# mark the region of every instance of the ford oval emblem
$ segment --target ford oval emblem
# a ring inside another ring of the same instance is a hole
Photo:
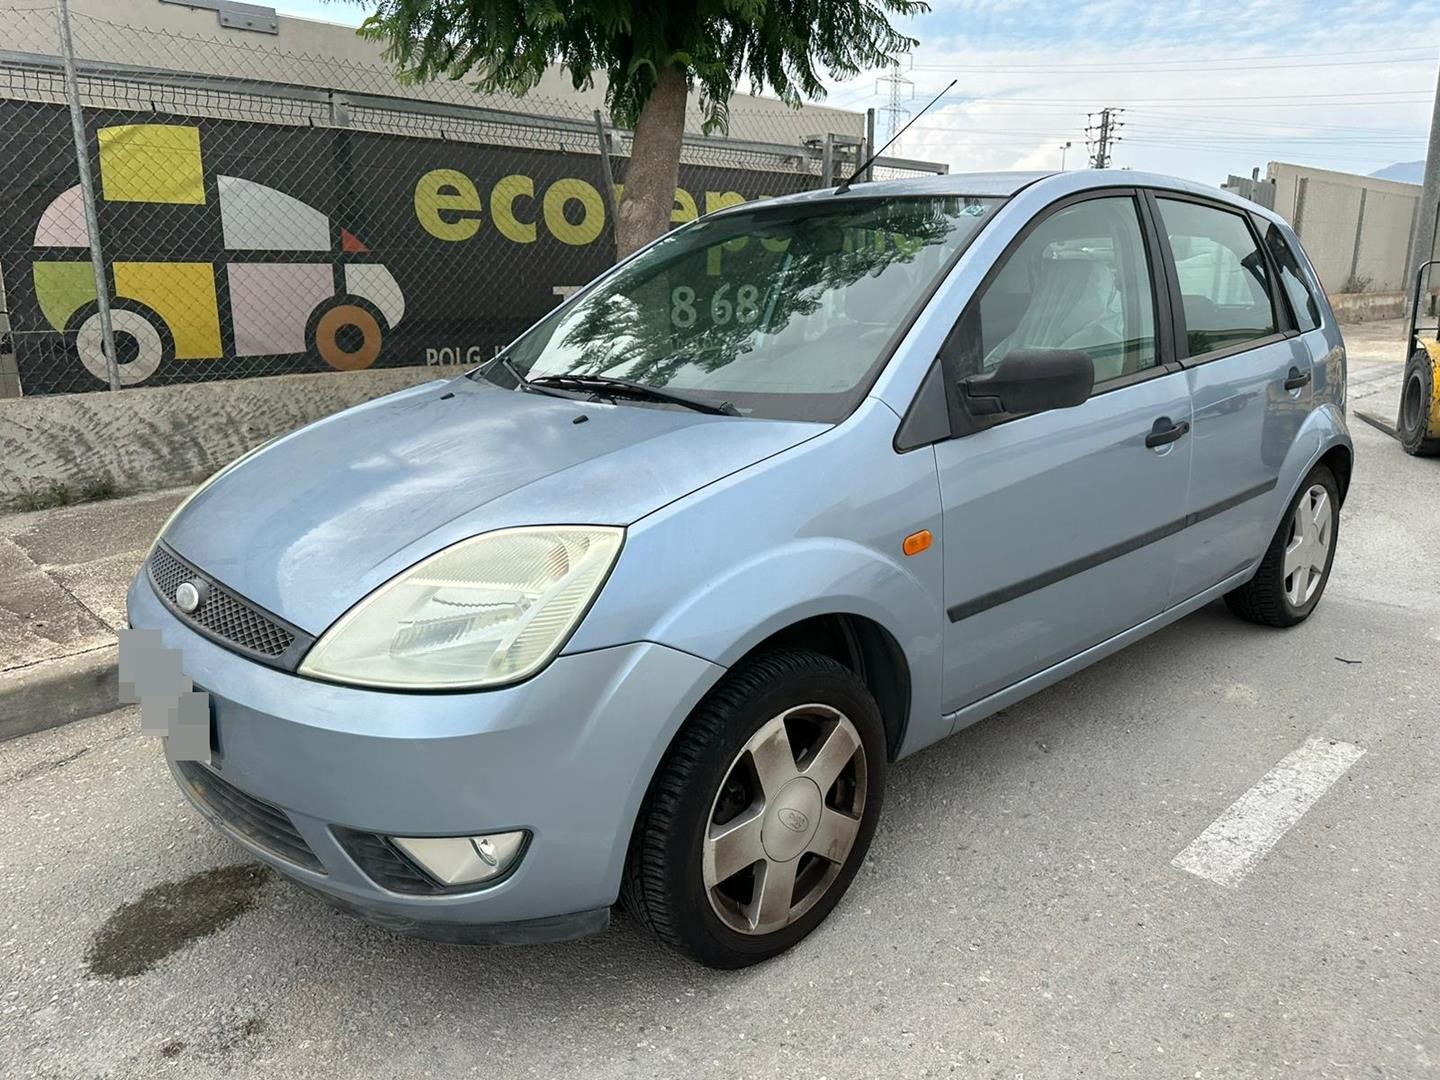
[[[783,826],[792,831],[798,833],[805,832],[809,826],[809,819],[805,814],[795,809],[787,807],[782,807],[777,812],[777,818]]]

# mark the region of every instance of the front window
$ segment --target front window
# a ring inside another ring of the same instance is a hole
[[[858,198],[749,209],[702,220],[677,231],[571,303],[556,310],[502,354],[509,364],[493,363],[478,373],[502,385],[513,385],[513,371],[533,380],[549,376],[600,376],[623,379],[756,416],[834,422],[848,414],[864,394],[909,315],[948,263],[1000,205],[995,198],[956,197]]]
[[[1154,303],[1149,264],[1135,200],[1129,195],[1094,198],[1064,208],[1043,219],[1012,253],[964,316],[961,367],[966,374],[992,371],[1010,352],[1031,349],[1084,351],[1092,360],[1097,385],[1152,369],[1157,365]]]

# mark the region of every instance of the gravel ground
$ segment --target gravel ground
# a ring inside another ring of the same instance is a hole
[[[607,934],[575,944],[518,949],[450,948],[399,939],[343,916],[257,867],[186,808],[131,710],[0,744],[0,1073],[7,1077],[710,1077],[1269,1078],[1440,1076],[1440,737],[1440,561],[1440,462],[1410,460],[1377,429],[1355,423],[1359,457],[1330,588],[1314,619],[1289,633],[1244,626],[1215,606],[893,768],[882,827],[852,891],[825,926],[790,954],[755,970],[718,975],[672,957],[621,915]],[[1170,860],[1280,760],[1315,735],[1366,750],[1238,886],[1229,889],[1175,869]],[[1399,369],[1380,328],[1355,336],[1353,383],[1378,398]]]

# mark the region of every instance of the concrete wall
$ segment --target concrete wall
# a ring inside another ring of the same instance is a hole
[[[199,481],[255,445],[344,408],[437,377],[455,373],[454,369],[414,367],[217,381],[208,383],[19,399],[0,404],[0,509],[13,508],[23,495],[58,483],[75,493],[97,481],[119,495]]]
[[[1285,163],[1270,162],[1267,175],[1274,183],[1274,209],[1291,221],[1331,295],[1352,290],[1353,284],[1364,283],[1364,292],[1408,292],[1412,283],[1405,280],[1415,219],[1421,188],[1415,185]]]
[[[553,67],[525,97],[475,94],[467,82],[438,81],[417,86],[398,83],[378,44],[358,37],[353,28],[317,20],[280,16],[278,35],[220,27],[216,12],[149,0],[71,0],[76,55],[91,59],[249,79],[489,107],[534,114],[589,119],[596,108],[604,110],[605,80],[577,91],[567,73]],[[864,113],[812,105],[795,110],[777,99],[740,94],[731,102],[731,138],[797,144],[812,135],[828,132],[858,136],[864,131]],[[57,52],[52,0],[0,0],[0,48],[51,54]],[[687,129],[698,133],[702,118],[693,93],[687,118]],[[177,50],[176,38],[189,39]]]

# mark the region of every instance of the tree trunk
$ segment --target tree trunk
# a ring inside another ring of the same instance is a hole
[[[617,257],[621,259],[660,236],[669,228],[677,183],[688,90],[684,75],[674,67],[666,67],[661,73],[637,120],[616,226]]]

